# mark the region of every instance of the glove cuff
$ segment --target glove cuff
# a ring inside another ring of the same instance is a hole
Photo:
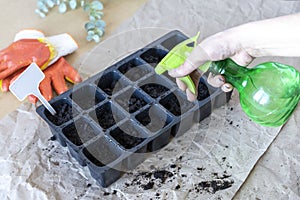
[[[56,36],[47,37],[47,42],[48,42],[53,46],[57,53],[57,55],[52,59],[48,65],[50,65],[57,61],[59,58],[67,55],[72,53],[76,50],[78,49],[78,45],[74,39],[69,34],[65,33],[64,34],[54,35]]]
[[[20,31],[15,35],[14,42],[22,39],[34,39],[43,38],[46,36],[41,31],[33,29],[25,29]]]

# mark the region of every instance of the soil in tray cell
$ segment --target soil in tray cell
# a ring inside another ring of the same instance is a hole
[[[166,57],[167,52],[161,49],[152,48],[150,49],[141,55],[141,58],[154,67],[164,58],[165,55]]]
[[[110,103],[109,102],[97,108],[96,109],[96,110],[91,112],[90,114],[99,124],[103,129],[104,131],[109,128],[116,124],[119,121],[124,118],[124,114],[123,114],[118,110]],[[96,112],[96,116],[94,115]]]
[[[122,87],[125,87],[125,85],[122,81],[120,75],[116,72],[113,71],[103,75],[102,76],[98,81],[96,84],[97,84],[99,88],[101,88],[106,94],[110,96],[122,89]]]
[[[56,110],[56,114],[54,115],[53,115],[47,110],[45,110],[45,114],[48,119],[54,124],[58,126],[74,118],[72,117],[74,116],[78,113],[73,109],[72,110],[72,106],[65,101],[64,100],[60,100],[62,101],[57,102],[53,105],[52,105],[55,110]]]
[[[171,93],[160,101],[161,106],[162,105],[169,111],[176,116],[179,116],[186,112],[193,107],[193,104],[188,101],[189,100],[184,99],[180,96],[173,93]]]
[[[130,90],[128,91],[123,93],[119,96],[116,99],[116,100],[124,109],[130,113],[134,113],[135,112],[146,105],[147,103],[147,101],[143,98],[141,97],[141,93],[139,96],[137,92],[135,92],[132,94],[131,95],[132,90]]]
[[[156,98],[162,95],[168,91],[170,90],[164,86],[154,83],[148,83],[150,84],[146,84],[142,86],[141,87],[142,91],[143,90],[153,98]]]
[[[170,50],[174,47],[181,42],[185,40],[185,38],[182,38],[184,37],[177,35],[172,36],[171,38],[169,38],[163,42],[162,41],[162,46],[163,46],[168,49]]]
[[[206,84],[200,81],[199,84],[198,89],[198,93],[197,100],[200,101],[205,99],[210,96],[210,94],[208,88]]]
[[[135,60],[132,60],[124,64],[120,67],[119,66],[119,71],[127,77],[132,81],[136,81],[151,72],[150,71],[145,65],[143,65],[139,62]]]
[[[156,132],[161,129],[163,128],[170,123],[170,121],[169,117],[166,113],[162,112],[157,112],[156,109],[154,109],[150,108],[140,113],[136,116],[136,119],[144,126],[152,132]]]
[[[93,128],[86,120],[80,119],[69,125],[62,130],[63,134],[74,144],[78,146],[79,146],[93,138],[97,135],[97,132]]]
[[[98,166],[101,167],[109,164],[118,158],[121,154],[122,153],[118,150],[117,150],[115,146],[111,144],[112,143],[103,137],[102,137],[100,138],[85,148],[83,150],[84,155],[93,163]]]
[[[133,127],[133,125],[127,123],[120,127],[118,127],[109,134],[120,144],[125,148],[128,149],[130,149],[138,145],[142,142],[143,142],[145,138],[143,138],[138,130]]]

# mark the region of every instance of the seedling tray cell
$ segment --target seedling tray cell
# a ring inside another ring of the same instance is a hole
[[[101,186],[106,187],[119,179],[124,172],[133,169],[147,158],[148,153],[157,151],[169,143],[173,137],[179,137],[190,129],[193,124],[202,120],[211,114],[213,108],[223,105],[230,99],[230,93],[225,94],[219,89],[208,85],[206,73],[202,76],[199,83],[198,96],[196,102],[188,102],[185,93],[178,88],[174,78],[170,77],[167,72],[162,75],[157,75],[153,69],[174,46],[187,38],[184,34],[178,31],[172,31],[153,42],[131,54],[111,66],[54,98],[50,102],[58,114],[52,116],[42,104],[36,110],[43,120],[49,125],[50,129],[61,145],[67,147],[74,158],[83,166],[87,166],[92,176]]]
[[[146,93],[151,97],[155,99],[162,96],[173,89],[175,85],[172,84],[167,81],[160,76],[156,75],[153,75],[144,80],[139,83],[139,87]]]
[[[164,49],[157,47],[153,47],[155,48],[151,48],[141,55],[141,58],[152,66],[154,67],[165,57],[168,52],[169,51],[163,50]]]
[[[121,74],[116,71],[111,71],[107,73],[106,73],[101,76],[99,80],[96,81],[97,86],[109,96],[111,96],[115,94],[123,88],[127,86],[129,83],[121,77]],[[106,71],[108,71],[107,69]]]
[[[134,82],[143,77],[151,72],[151,70],[148,65],[144,65],[142,62],[137,59],[133,59],[119,67],[118,70],[123,74],[129,79]]]
[[[125,114],[116,108],[116,106],[111,102],[106,102],[106,103],[99,106],[95,108],[96,109],[90,112],[90,116],[98,123],[103,130],[104,131],[105,131],[115,125],[120,121],[125,118]]]
[[[169,124],[172,120],[172,118],[166,113],[161,110],[158,106],[154,105],[146,109],[137,115],[136,114],[136,119],[145,127],[150,131],[153,133],[154,133],[162,129]]]
[[[84,143],[95,137],[97,134],[97,130],[95,130],[87,120],[83,118],[80,118],[78,119],[67,126],[63,128],[62,132],[67,139],[72,143],[77,146],[81,146]]]
[[[124,109],[131,114],[137,111],[142,108],[150,102],[149,98],[147,98],[144,94],[139,91],[132,88],[129,89],[125,91],[115,98],[115,101]]]
[[[176,91],[169,94],[162,99],[160,100],[160,104],[170,112],[177,117],[187,112],[195,106],[194,104],[186,100],[186,98],[182,96],[181,95],[179,91]]]
[[[135,167],[146,159],[147,145],[147,139],[149,134],[147,133],[132,120],[129,120],[120,125],[110,132],[110,136],[120,145],[122,149],[126,150],[129,153],[127,158],[124,161],[124,167],[128,170],[135,168]]]
[[[96,105],[101,102],[105,99],[105,96],[99,92],[98,92],[94,86],[90,85],[85,85],[87,86],[82,87],[71,94],[70,97],[73,101],[83,109],[85,110],[91,108],[91,107]]]
[[[179,43],[185,40],[187,38],[180,35],[175,35],[171,37],[162,42],[161,45],[167,49],[170,50],[174,47]]]
[[[44,113],[48,120],[52,122],[54,125],[58,126],[68,121],[74,119],[72,118],[78,114],[78,112],[77,111],[68,100],[64,99],[62,99],[52,104],[52,107],[56,110],[57,114],[56,115],[52,115],[48,110],[45,110],[45,113]]]

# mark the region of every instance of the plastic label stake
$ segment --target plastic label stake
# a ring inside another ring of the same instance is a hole
[[[45,78],[45,76],[36,63],[32,63],[22,74],[9,86],[10,91],[16,96],[19,101],[23,101],[28,95],[35,95],[42,103],[52,115],[56,115],[56,112],[52,106],[49,103],[42,95],[40,92],[39,87],[40,82]]]

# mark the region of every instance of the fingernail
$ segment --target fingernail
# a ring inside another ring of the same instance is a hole
[[[233,87],[232,86],[228,84],[224,84],[222,87],[222,90],[225,92],[229,92],[233,90]]]
[[[221,83],[224,83],[225,81],[223,77],[218,77],[218,81]]]
[[[227,89],[231,89],[231,86],[225,84],[225,86]]]

